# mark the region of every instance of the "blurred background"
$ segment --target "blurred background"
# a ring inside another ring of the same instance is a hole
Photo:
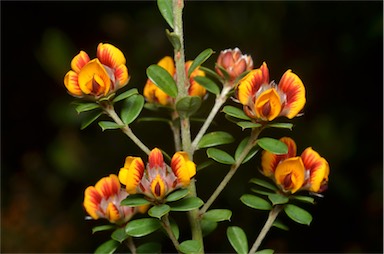
[[[137,87],[141,93],[146,80],[145,69],[165,56],[174,54],[172,48],[165,35],[166,23],[162,18],[154,1],[142,2],[35,2],[1,1],[1,252],[93,252],[97,246],[108,239],[108,233],[92,234],[91,229],[104,221],[86,221],[82,203],[84,189],[109,173],[117,173],[127,155],[145,156],[120,131],[107,131],[103,133],[98,125],[94,124],[81,132],[80,125],[83,116],[76,113],[63,83],[63,77],[70,68],[70,60],[82,49],[94,58],[99,41],[112,43],[124,52],[131,79],[128,87]],[[329,161],[331,170],[329,186],[324,198],[317,199],[317,205],[305,207],[315,217],[310,227],[293,223],[283,214],[281,218],[290,228],[289,233],[274,227],[263,243],[262,248],[271,248],[278,252],[383,253],[383,1],[352,1],[318,2],[309,1],[233,2],[207,2],[187,1],[184,10],[184,22],[186,58],[193,59],[207,47],[217,52],[203,65],[212,68],[220,50],[237,47],[244,53],[252,55],[256,68],[267,60],[271,78],[278,82],[285,71],[290,68],[303,80],[307,91],[307,102],[304,116],[292,120],[293,130],[267,130],[263,135],[277,138],[289,135],[296,140],[299,154],[310,145]],[[234,225],[244,227],[251,245],[267,217],[266,212],[259,212],[242,205],[238,197],[251,190],[247,179],[259,176],[260,155],[243,166],[213,206],[235,210],[231,222],[223,222],[206,240],[206,252],[234,252],[225,236],[226,227]],[[132,125],[133,130],[150,148],[158,145],[173,154],[170,129],[161,123],[140,122]],[[226,166],[216,164],[198,173],[197,182],[199,195],[206,200],[228,170]],[[226,129],[236,137],[238,142],[250,133],[225,120],[223,114],[219,114],[210,130]],[[205,116],[214,99],[210,96],[205,103],[200,116]],[[160,232],[154,235],[165,242],[164,252],[173,250]],[[204,151],[197,151],[196,163],[207,160]],[[233,146],[225,146],[221,149],[233,152]],[[142,116],[149,116],[153,113],[143,109]],[[200,125],[196,123],[192,125],[194,133]]]

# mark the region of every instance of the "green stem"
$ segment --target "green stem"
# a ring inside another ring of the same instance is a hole
[[[256,252],[258,249],[262,241],[265,237],[268,231],[269,231],[281,210],[282,210],[283,206],[279,205],[277,205],[273,207],[273,208],[270,212],[267,220],[265,224],[257,238],[254,243],[248,254],[252,254]]]
[[[219,195],[226,186],[242,163],[245,158],[253,147],[255,146],[258,136],[262,130],[262,128],[256,128],[252,130],[251,136],[248,142],[248,143],[236,161],[231,167],[229,171],[211,196],[208,200],[200,210],[199,215],[204,214],[209,208]]]
[[[180,124],[178,120],[179,117],[177,112],[175,111],[173,111],[172,115],[172,119],[170,123],[170,125],[173,135],[174,139],[175,151],[180,151],[181,149],[180,131]]]
[[[178,253],[180,253],[179,249],[179,245],[180,245],[173,232],[171,227],[168,214],[165,214],[161,219],[161,223],[164,229],[167,233]]]
[[[136,247],[132,238],[133,237],[128,237],[127,240],[127,245],[132,254],[136,254],[136,252],[137,254]]]
[[[150,151],[150,150],[147,146],[143,144],[139,138],[134,134],[127,124],[124,123],[117,114],[114,109],[113,105],[110,103],[104,103],[100,105],[103,107],[105,113],[112,118],[115,122],[116,123],[125,127],[120,128],[138,147],[148,155],[149,155]]]

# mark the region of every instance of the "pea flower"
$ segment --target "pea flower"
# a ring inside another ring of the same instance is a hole
[[[288,149],[288,154],[277,155],[267,151],[263,151],[261,161],[262,159],[262,169],[265,176],[272,178],[279,187],[285,192],[295,193],[300,190],[307,190],[311,192],[318,193],[324,191],[327,187],[329,172],[330,171],[328,162],[310,147],[306,148],[300,156],[296,156],[296,144],[290,137],[284,137],[279,140],[287,145]]]
[[[191,178],[196,174],[196,167],[194,163],[188,159],[188,155],[184,152],[179,152],[175,153],[171,160],[171,169],[165,164],[162,153],[158,148],[154,148],[149,155],[148,162],[146,167],[140,157],[127,156],[125,162],[124,167],[120,169],[118,177],[119,177],[120,182],[126,186],[126,191],[130,194],[142,193],[155,202],[160,201],[169,193],[176,189],[186,187],[190,184]]]
[[[144,96],[148,102],[162,105],[163,106],[173,106],[175,102],[174,98],[170,97],[159,88],[148,78],[143,91]],[[205,72],[201,71],[198,67],[191,74],[189,80],[189,85],[188,94],[191,96],[198,96],[202,98],[206,95],[206,89],[194,80],[194,77],[199,76],[205,76]],[[160,60],[157,64],[158,65],[166,70],[171,76],[175,78],[176,70],[174,60],[170,56],[166,56]],[[188,73],[189,68],[193,61],[187,61],[185,64],[186,73]]]
[[[126,66],[126,60],[122,52],[114,46],[110,44],[99,43],[97,50],[97,58],[91,60],[86,52],[82,51],[73,58],[71,62],[71,66],[72,70],[68,71],[64,78],[64,84],[68,91],[72,96],[81,98],[84,97],[96,100],[104,96],[107,96],[113,93],[120,88],[126,85],[129,81],[128,70]]]
[[[259,69],[252,70],[242,79],[238,82],[236,93],[237,100],[242,104],[246,114],[257,121],[271,121],[280,116],[285,116],[291,119],[296,116],[303,108],[306,102],[305,93],[305,88],[300,78],[290,70],[286,70],[277,86],[274,81],[270,82],[269,77],[269,71],[266,63],[264,62]]]
[[[238,47],[234,49],[228,49],[221,51],[217,60],[215,69],[218,74],[225,79],[226,78],[221,69],[224,69],[228,73],[229,77],[230,84],[232,84],[243,72],[253,70],[253,61],[251,56],[243,54]]]
[[[86,188],[84,195],[84,200],[83,205],[87,213],[94,219],[104,218],[108,220],[113,223],[122,224],[130,220],[134,214],[138,211],[138,208],[131,207],[125,206],[120,206],[120,202],[128,196],[128,193],[123,189],[121,189],[121,186],[117,176],[114,174],[110,174],[109,176],[101,179],[97,182],[95,186],[90,186]]]

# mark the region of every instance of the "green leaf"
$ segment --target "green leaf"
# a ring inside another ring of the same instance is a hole
[[[237,125],[241,127],[242,129],[243,130],[249,128],[257,128],[261,127],[261,124],[257,123],[255,123],[247,121],[239,121],[241,122],[237,122]]]
[[[176,239],[179,239],[180,233],[179,228],[177,224],[173,218],[171,217],[169,217],[169,218],[171,229]]]
[[[161,244],[156,242],[147,242],[137,247],[136,252],[139,253],[143,253],[160,254],[161,252]]]
[[[213,77],[218,80],[222,80],[222,77],[219,75],[214,71],[210,69],[203,66],[200,66],[199,68],[200,70],[205,72],[205,74],[207,74],[212,77]]]
[[[291,198],[294,199],[304,202],[308,203],[315,204],[314,198],[306,196],[300,196],[292,195]]]
[[[256,251],[255,254],[273,254],[274,252],[274,250],[272,249],[263,249],[265,250]]]
[[[271,194],[275,194],[274,193],[266,191],[260,190],[253,188],[251,188],[251,191],[255,193],[267,196]]]
[[[288,149],[287,145],[279,140],[271,138],[265,137],[257,140],[257,144],[262,148],[265,150],[275,154],[284,154],[288,153]]]
[[[232,226],[227,228],[227,237],[230,243],[237,253],[241,254],[245,254],[248,253],[248,242],[247,237],[245,233],[241,228],[236,226]]]
[[[237,161],[242,153],[243,153],[244,149],[248,143],[249,141],[249,137],[247,137],[243,139],[238,146],[235,152],[235,157],[236,161]],[[256,155],[259,150],[257,147],[253,147],[249,152],[245,158],[244,159],[242,163],[242,164],[247,162],[248,161],[255,155]]]
[[[191,253],[201,253],[202,249],[201,243],[197,240],[189,240],[182,242],[179,246],[179,250],[183,253],[187,254]]]
[[[159,219],[170,211],[170,207],[166,204],[162,204],[154,206],[148,210],[148,214],[152,217],[158,218]]]
[[[92,234],[96,233],[97,232],[109,230],[117,228],[116,227],[116,225],[100,225],[102,226],[97,226],[93,228],[92,229]]]
[[[141,117],[137,119],[137,122],[161,122],[165,123],[169,125],[172,122],[168,119],[159,117]]]
[[[218,95],[220,93],[220,89],[219,88],[216,84],[215,82],[208,78],[203,76],[197,76],[193,79],[199,84],[205,88],[210,92],[216,95]]]
[[[165,200],[167,201],[165,202],[171,202],[179,200],[183,198],[189,194],[189,190],[187,189],[181,189],[176,191],[175,191],[171,193],[167,196]]]
[[[293,124],[291,123],[271,123],[273,124],[268,124],[267,127],[282,128],[283,128],[287,129],[292,130]]]
[[[273,191],[277,191],[279,189],[276,186],[270,183],[260,179],[256,178],[252,178],[249,182],[263,187],[269,189]]]
[[[216,229],[218,225],[218,223],[214,221],[209,220],[202,218],[201,223],[201,227],[203,235],[204,236],[206,236],[213,232]]]
[[[282,204],[284,204],[288,202],[289,200],[289,198],[280,194],[276,193],[272,193],[274,194],[269,194],[268,197],[270,201],[271,201],[273,205]]]
[[[113,99],[114,104],[115,103],[119,101],[123,100],[133,95],[139,94],[137,89],[135,88],[128,90],[122,93]]]
[[[111,238],[114,240],[119,242],[120,243],[121,243],[130,236],[126,234],[125,229],[126,228],[120,228],[116,229],[111,235]]]
[[[97,254],[103,254],[110,253],[114,253],[114,252],[118,247],[120,245],[119,242],[116,241],[112,239],[110,240],[109,240],[100,245],[95,251],[94,253]]]
[[[204,162],[203,162],[197,165],[196,171],[199,171],[212,165],[213,164],[215,163],[211,160],[209,160]]]
[[[244,204],[252,208],[256,209],[265,210],[269,210],[272,208],[271,204],[267,201],[259,197],[255,196],[251,194],[245,194],[241,196],[240,199]]]
[[[189,117],[190,116],[196,112],[200,107],[202,102],[201,98],[197,96],[187,96],[182,98],[176,102],[176,110],[178,111],[179,115],[185,118]]]
[[[214,52],[212,49],[208,48],[199,54],[193,61],[188,71],[188,78],[194,70],[208,59]]]
[[[204,135],[199,142],[197,146],[199,147],[197,148],[205,148],[220,145],[232,143],[235,140],[232,135],[226,132],[220,131],[216,131],[218,132],[212,132]]]
[[[232,211],[225,209],[213,209],[208,211],[203,215],[203,219],[209,220],[217,222],[228,220],[229,222],[232,215]]]
[[[171,208],[171,211],[190,211],[194,209],[196,209],[203,205],[204,203],[200,198],[196,197],[189,197],[191,198],[186,198],[175,202],[169,203],[168,203]]]
[[[134,121],[139,115],[144,105],[145,100],[143,96],[141,95],[133,95],[129,97],[124,101],[123,107],[121,111],[121,117],[124,123],[128,125]]]
[[[101,121],[98,123],[99,125],[102,129],[102,131],[104,131],[110,129],[119,129],[123,127],[124,127],[124,125],[120,125],[114,122],[106,121]]]
[[[157,230],[161,227],[161,225],[157,219],[153,218],[141,218],[143,219],[138,219],[130,221],[128,223],[125,228],[126,233],[131,236],[136,237],[141,237],[149,234]]]
[[[228,106],[228,105],[223,108],[223,112],[230,116],[244,120],[251,120],[244,112],[244,111],[240,109],[233,106]]]
[[[163,68],[162,67],[155,64],[153,64],[148,67],[146,71],[148,78],[158,87],[165,93],[170,96],[174,98],[176,98],[176,97],[178,93],[176,84],[173,78],[168,72],[168,71]]]
[[[133,194],[128,196],[123,200],[121,201],[120,205],[125,206],[129,206],[133,207],[145,205],[150,204],[151,202],[144,198],[145,197],[141,194]]]
[[[275,220],[272,225],[273,226],[283,230],[288,231],[289,229],[287,226],[278,220]]]
[[[173,19],[173,10],[172,1],[168,0],[157,0],[157,4],[161,14],[172,29],[174,28]]]
[[[216,161],[223,164],[227,164],[231,165],[235,163],[235,161],[233,157],[226,152],[215,148],[208,148],[206,152],[209,158],[211,158]]]
[[[79,113],[86,111],[88,111],[98,108],[100,108],[100,105],[96,103],[80,103],[76,106],[75,110]]]
[[[310,224],[312,220],[312,216],[310,213],[303,209],[295,205],[291,204],[287,204],[284,208],[285,213],[287,214],[289,218],[290,218],[294,221],[301,224],[310,225]]]
[[[102,112],[91,112],[87,114],[86,115],[83,120],[81,124],[81,128],[79,129],[83,130],[91,124],[98,118],[102,115]]]
[[[166,30],[166,34],[173,47],[176,51],[180,50],[181,46],[180,38],[176,33],[172,32],[170,32],[167,28]]]

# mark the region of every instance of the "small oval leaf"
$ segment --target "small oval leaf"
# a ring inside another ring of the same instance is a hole
[[[109,230],[117,228],[116,227],[116,225],[112,225],[108,224],[110,225],[105,225],[97,226],[93,228],[92,229],[92,234],[96,233],[97,232]]]
[[[241,122],[237,122],[237,125],[241,127],[242,129],[243,130],[249,128],[257,128],[261,127],[261,124],[259,123],[255,123],[247,121],[239,121]]]
[[[120,245],[119,242],[116,241],[112,239],[110,240],[109,240],[100,245],[95,251],[94,253],[97,254],[103,254],[114,253],[114,252],[118,247]]]
[[[177,33],[171,32],[167,29],[166,30],[166,34],[174,49],[178,51],[179,49],[180,51],[181,46],[180,37],[176,34]]]
[[[231,211],[227,209],[213,209],[208,211],[203,215],[203,219],[209,220],[217,222],[228,220],[229,221],[232,215],[232,211]]]
[[[176,97],[178,93],[176,84],[173,78],[168,72],[168,71],[163,68],[162,67],[155,64],[153,64],[148,67],[146,71],[148,78],[158,87],[165,93],[170,96],[174,98],[176,98]]]
[[[188,78],[194,70],[208,59],[214,52],[212,49],[208,48],[199,54],[193,61],[188,71]]]
[[[114,122],[106,121],[101,121],[98,123],[99,125],[102,129],[102,131],[108,130],[111,129],[119,129],[123,127],[124,127],[124,125],[120,125]]]
[[[119,242],[120,243],[121,243],[130,236],[126,234],[125,229],[126,228],[120,228],[116,229],[111,235],[111,238],[114,240]]]
[[[190,211],[194,209],[196,209],[203,205],[204,203],[200,198],[196,197],[189,197],[191,198],[186,198],[175,202],[169,203],[167,204],[171,207],[171,211]]]
[[[189,190],[187,189],[181,189],[176,191],[175,191],[171,193],[167,196],[165,200],[167,201],[165,202],[171,202],[179,200],[183,198],[189,194]]]
[[[283,230],[287,231],[289,230],[288,226],[287,226],[280,221],[279,220],[275,220],[272,225],[273,226]]]
[[[172,29],[174,28],[173,19],[173,10],[172,1],[166,0],[157,0],[157,4],[161,14],[168,24]]]
[[[161,225],[157,219],[153,218],[143,218],[141,219],[133,220],[129,222],[128,223],[125,228],[126,233],[131,236],[135,237],[139,237],[147,235],[157,230],[161,227]]]
[[[88,111],[98,108],[100,108],[100,105],[96,103],[80,103],[76,106],[75,110],[79,113],[86,111]]]
[[[272,208],[271,204],[267,201],[259,197],[255,196],[251,194],[245,194],[241,196],[240,199],[244,204],[252,208],[256,209],[265,210],[269,210]]]
[[[139,94],[137,89],[135,88],[128,90],[120,94],[112,100],[114,101],[112,102],[116,102],[115,103],[119,101],[123,100],[133,95],[138,94]]]
[[[161,252],[161,244],[156,242],[147,242],[137,247],[136,252],[145,254],[143,253],[149,254],[147,253],[156,254],[160,254]]]
[[[121,111],[121,117],[124,123],[128,125],[134,121],[139,115],[144,105],[145,101],[143,96],[141,95],[133,95],[129,97],[124,101],[123,107]]]
[[[201,139],[198,144],[198,148],[205,148],[220,145],[232,143],[235,140],[232,135],[226,132],[220,131],[216,131],[218,132],[212,132],[204,135]]]
[[[295,205],[291,204],[287,204],[284,208],[285,213],[287,214],[289,218],[290,218],[294,221],[301,224],[310,225],[310,224],[312,220],[312,216],[310,213],[303,209]]]
[[[203,66],[201,66],[198,68],[206,73],[204,74],[207,74],[212,77],[218,80],[222,80],[222,77],[219,75],[214,71],[210,69]]]
[[[257,140],[257,144],[262,148],[265,150],[275,154],[284,154],[288,153],[288,149],[287,145],[279,140],[271,138],[265,137]]]
[[[282,128],[283,128],[287,129],[292,130],[293,124],[291,123],[271,123],[273,124],[268,124],[267,127]]]
[[[152,217],[158,218],[159,219],[170,211],[170,207],[166,204],[160,204],[162,205],[158,205],[154,206],[148,210],[148,214]]]
[[[151,203],[151,202],[144,198],[145,197],[141,194],[133,194],[128,196],[125,199],[121,201],[120,205],[125,206],[129,206],[134,207],[138,206],[147,205]]]
[[[82,121],[81,126],[81,130],[85,129],[87,127],[99,118],[102,114],[102,112],[88,112],[83,114],[87,114]]]
[[[228,106],[228,105],[223,108],[223,112],[232,117],[238,118],[244,120],[251,120],[244,112],[244,111],[240,109],[233,106]]]
[[[220,89],[219,88],[216,84],[215,82],[208,78],[203,76],[197,76],[193,78],[197,83],[205,88],[210,92],[216,95],[218,95],[220,93]]]
[[[220,163],[225,164],[231,165],[235,163],[235,161],[233,157],[226,152],[215,148],[208,148],[206,152],[209,158],[211,158],[216,161]]]
[[[274,191],[276,191],[279,189],[276,186],[270,183],[260,179],[256,178],[252,178],[249,182],[263,187]]]
[[[247,137],[243,139],[238,146],[235,152],[235,159],[237,162],[240,156],[243,152],[248,143],[249,139],[249,137]],[[249,161],[252,157],[256,155],[259,150],[256,146],[252,148],[251,149],[243,160],[242,163],[243,164]]]
[[[189,117],[190,116],[196,112],[200,107],[202,102],[201,98],[197,96],[187,96],[182,98],[176,102],[176,110],[178,111],[179,115],[185,118]]]
[[[314,198],[306,196],[300,196],[292,195],[291,198],[294,199],[304,202],[308,203],[315,204],[315,202]]]
[[[201,243],[199,241],[195,240],[189,240],[182,242],[179,246],[179,250],[183,253],[187,254],[191,253],[201,253],[202,249]]]
[[[269,194],[268,197],[270,201],[271,201],[273,205],[282,204],[284,204],[288,202],[289,200],[289,198],[280,194],[276,193],[272,193],[274,194]]]
[[[248,242],[247,237],[245,233],[241,228],[236,226],[232,226],[227,228],[227,237],[230,243],[237,253],[241,254],[245,254],[248,253]]]
[[[201,226],[202,232],[204,237],[208,235],[214,231],[217,228],[218,224],[217,222],[210,220],[209,220],[202,218],[201,222]]]

